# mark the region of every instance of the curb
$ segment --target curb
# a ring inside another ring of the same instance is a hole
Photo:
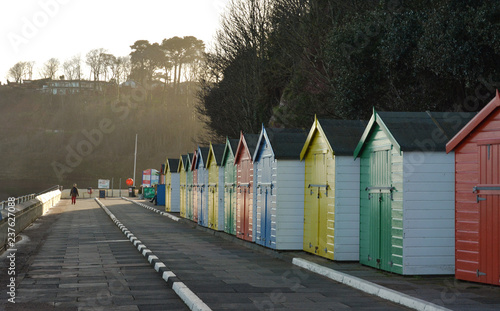
[[[114,216],[104,204],[100,202],[98,198],[94,198],[98,204],[106,213],[116,225],[137,249],[148,261],[166,282],[189,308],[190,310],[199,311],[212,311],[204,302],[181,281],[177,277],[172,271],[169,271],[164,263],[160,261],[158,257],[139,240]],[[140,203],[135,203],[147,208],[151,209],[150,207]],[[177,218],[176,222],[179,218],[169,214],[164,216]],[[160,211],[159,210],[157,213],[168,214]]]
[[[227,237],[221,232],[217,231],[192,223],[198,229],[219,237],[239,244],[253,250],[258,251],[282,260],[288,261],[297,266],[331,279],[335,281],[377,297],[396,303],[415,310],[424,311],[450,311],[452,310],[418,298],[413,297],[366,280],[352,276],[348,274],[334,270],[301,258],[292,257],[286,254],[281,254],[263,247],[237,238]],[[178,222],[184,222],[184,219],[172,215],[158,210],[147,205],[122,197],[123,199],[136,204],[145,208],[173,219]]]
[[[176,216],[170,214],[166,212],[164,212],[149,206],[145,204],[143,204],[127,198],[125,197],[121,197],[122,199],[140,206],[147,209],[155,212],[163,216],[165,216],[177,222],[181,219],[180,218]]]
[[[334,270],[300,258],[293,258],[292,263],[297,266],[326,277],[338,282],[372,295],[377,296],[386,300],[420,311],[451,311],[451,310],[426,301],[421,299],[410,296],[374,283]]]

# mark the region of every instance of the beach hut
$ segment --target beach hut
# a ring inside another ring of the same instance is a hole
[[[187,154],[186,165],[186,218],[190,220],[194,221],[194,194],[192,193],[195,193],[194,188],[194,180],[192,167],[192,163],[194,159],[194,153],[189,153]]]
[[[234,164],[234,156],[238,147],[239,139],[230,139],[226,138],[226,142],[222,162],[224,169],[224,231],[232,235],[236,235],[236,184],[237,168]]]
[[[447,144],[446,151],[455,154],[455,273],[456,278],[469,281],[500,285],[500,96],[497,90],[496,96],[458,133]]]
[[[235,155],[235,165],[237,166],[236,191],[237,200],[236,201],[236,236],[241,239],[249,241],[254,241],[253,228],[253,205],[254,199],[253,170],[253,164],[252,157],[256,148],[257,143],[259,136],[258,134],[243,134],[241,131],[239,143]]]
[[[304,209],[303,250],[319,256],[335,260],[359,260],[359,161],[353,161],[352,154],[366,126],[366,122],[357,120],[332,120],[315,118],[301,151],[300,158],[305,164],[305,178],[303,183],[304,203]]]
[[[161,206],[165,206],[166,189],[166,185],[164,184],[158,184],[156,187],[157,194],[157,198],[156,205]]]
[[[198,147],[195,162],[194,164],[197,177],[197,185],[196,189],[197,197],[196,201],[198,221],[199,224],[205,227],[208,227],[208,170],[206,164],[210,148],[208,147]]]
[[[179,163],[178,166],[177,171],[179,174],[179,178],[180,210],[180,216],[184,218],[186,218],[186,214],[187,192],[187,162],[188,156],[186,155],[181,155],[179,159]]]
[[[194,151],[192,159],[191,164],[192,177],[193,175],[192,182],[192,189],[191,193],[192,197],[192,216],[191,220],[198,223],[199,219],[198,206],[198,171],[196,167],[197,156],[198,156],[197,150]]]
[[[165,169],[166,163],[163,163],[161,166],[159,179],[159,183],[160,185],[164,185],[165,183]]]
[[[454,274],[454,156],[445,152],[446,142],[456,134],[470,119],[474,115],[465,113],[421,112],[374,112],[354,152],[354,158],[360,158],[360,263],[376,268],[404,275],[439,274]]]
[[[304,203],[304,162],[300,162],[300,153],[308,134],[304,130],[292,129],[276,129],[263,127],[253,156],[254,168],[255,199],[253,225],[256,243],[273,249],[288,250],[302,249],[303,243]]]
[[[210,144],[209,152],[206,163],[208,174],[208,227],[215,230],[220,231],[224,231],[224,168],[221,167],[225,144]]]
[[[165,202],[165,211],[170,212],[180,212],[180,173],[178,173],[179,159],[167,158],[165,165],[165,196],[164,194]]]

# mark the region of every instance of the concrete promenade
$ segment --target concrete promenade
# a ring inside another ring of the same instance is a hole
[[[122,199],[101,199],[101,201],[123,226],[147,247],[163,264],[205,304],[212,310],[405,310],[405,307],[365,293],[294,265],[292,261],[318,265],[320,274],[333,269],[411,296],[454,310],[500,310],[500,287],[457,281],[450,277],[406,277],[386,273],[354,263],[337,263],[301,252],[276,252],[237,239],[224,233],[216,233],[183,219],[176,221]],[[16,243],[16,304],[6,303],[7,274],[1,273],[0,310],[145,310],[187,310],[187,306],[173,290],[171,282],[166,282],[96,202],[89,200],[78,200],[76,205],[71,205],[69,200],[64,200],[22,233],[23,241]],[[6,253],[0,256],[1,271],[6,271],[9,262]],[[138,201],[149,206],[149,202]]]
[[[0,294],[0,309],[13,310],[144,310],[189,310],[179,298],[155,272],[144,258],[123,235],[100,207],[92,200],[78,200],[75,206],[68,200],[64,200],[22,233],[23,240],[17,243],[16,260],[16,304],[8,303],[6,274],[2,273],[0,280],[2,290]],[[0,257],[1,271],[5,271],[8,264],[7,252]]]

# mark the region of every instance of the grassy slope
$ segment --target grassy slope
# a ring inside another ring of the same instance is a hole
[[[68,188],[75,181],[82,189],[89,186],[96,187],[98,178],[114,179],[117,187],[120,177],[124,187],[124,180],[133,176],[133,165],[135,133],[139,135],[136,180],[140,184],[142,170],[148,168],[160,168],[166,157],[177,157],[182,153],[194,150],[196,145],[194,141],[201,131],[201,126],[193,112],[193,97],[188,95],[169,96],[166,105],[140,104],[135,107],[123,106],[119,109],[112,109],[112,101],[102,96],[52,96],[18,90],[0,89],[0,200],[10,196],[40,191],[58,183]],[[75,158],[68,157],[69,149],[78,151],[79,146],[83,154],[79,165],[73,165]],[[68,168],[60,180],[54,169],[55,162]],[[103,133],[102,138],[95,132],[102,124],[106,125],[107,133]],[[84,135],[84,130],[95,134],[96,144]],[[129,113],[125,116],[124,109],[128,109]]]

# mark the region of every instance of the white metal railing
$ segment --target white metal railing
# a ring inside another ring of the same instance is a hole
[[[36,194],[29,194],[27,195],[26,195],[15,198],[16,205],[31,200],[35,198]],[[3,209],[7,206],[9,201],[7,200],[0,202],[1,209]]]
[[[15,198],[14,203],[15,201],[16,205],[33,199],[37,196],[44,193],[55,190],[60,188],[60,186],[58,185],[56,185],[43,191],[38,193],[34,193],[22,196]],[[3,210],[6,206],[7,208],[9,200],[5,200],[5,201],[0,202],[0,206],[1,206],[0,210]]]

